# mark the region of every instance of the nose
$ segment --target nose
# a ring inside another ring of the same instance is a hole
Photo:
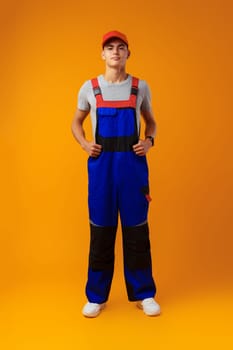
[[[113,53],[116,54],[120,53],[119,52],[118,48],[116,47],[113,48]]]

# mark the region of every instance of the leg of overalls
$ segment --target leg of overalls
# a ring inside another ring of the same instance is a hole
[[[109,295],[114,269],[114,250],[118,216],[117,209],[116,197],[113,184],[113,180],[111,180],[111,171],[108,170],[111,168],[111,155],[104,152],[97,158],[89,158],[88,163],[89,187],[89,202],[90,232],[91,233],[90,242],[88,276],[86,287],[86,294],[89,301],[95,303],[103,303],[107,301]]]
[[[128,299],[131,301],[142,300],[146,298],[154,297],[156,291],[156,287],[152,275],[152,270],[150,248],[149,234],[148,223],[142,225],[131,227],[123,227],[123,238],[124,260],[124,270]]]
[[[103,227],[97,226],[90,224],[91,237],[90,244],[89,262],[88,275],[88,279],[86,287],[86,293],[87,297],[90,302],[97,303],[101,304],[107,301],[109,295],[114,269],[114,249],[116,233],[116,227]]]
[[[149,234],[149,230],[147,221],[148,205],[147,195],[149,194],[148,177],[148,169],[145,157],[140,157],[131,152],[123,155],[124,159],[122,163],[121,186],[121,190],[119,196],[119,202],[123,236],[124,267],[124,271],[128,297],[130,301],[140,300],[154,296],[156,292],[156,287],[152,275],[152,269]]]

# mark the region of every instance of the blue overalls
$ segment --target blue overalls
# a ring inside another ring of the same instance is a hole
[[[102,145],[102,151],[98,158],[89,157],[88,162],[89,194],[88,198],[91,236],[90,245],[88,276],[86,287],[86,294],[89,301],[95,303],[102,303],[107,301],[112,281],[114,266],[114,249],[119,213],[121,220],[123,239],[124,273],[128,297],[131,302],[155,296],[156,288],[152,275],[151,255],[150,250],[149,231],[147,222],[149,189],[148,180],[148,168],[145,156],[138,156],[132,151],[132,146],[137,143],[139,138],[136,117],[136,104],[138,88],[138,79],[133,77],[130,96],[128,100],[118,101],[103,100],[102,94],[97,79],[92,79],[92,86],[96,101],[96,113],[97,117],[96,132],[96,143]]]

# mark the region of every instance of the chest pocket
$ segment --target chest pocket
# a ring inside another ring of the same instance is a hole
[[[136,129],[136,125],[135,110],[132,108],[104,108],[100,107],[102,108],[98,108],[97,113],[98,118],[97,121],[97,132],[100,136],[105,137],[112,137],[131,136],[135,134]]]

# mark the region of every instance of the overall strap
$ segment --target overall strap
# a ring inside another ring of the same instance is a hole
[[[106,100],[108,101],[103,100],[101,89],[99,85],[98,80],[97,78],[91,79],[91,82],[93,90],[96,100],[96,106],[99,107],[106,107],[121,108],[125,108],[129,107],[136,108],[136,104],[138,89],[139,79],[135,77],[132,77],[132,81],[131,90],[130,96],[128,100],[110,101]]]
[[[95,78],[91,79],[91,80],[93,91],[95,96],[99,95],[103,95],[102,94],[101,90],[99,86],[98,79],[96,78]]]
[[[136,108],[136,102],[137,98],[138,90],[139,79],[135,77],[132,77],[132,84],[131,88],[130,101],[134,108]]]
[[[98,80],[97,78],[93,78],[92,80],[91,78],[91,82],[93,90],[94,95],[96,99],[97,108],[98,107],[104,102],[103,99],[101,89],[99,85]]]
[[[138,89],[139,79],[135,77],[132,77],[132,81],[131,94],[132,96],[132,94],[137,95],[138,91]]]

